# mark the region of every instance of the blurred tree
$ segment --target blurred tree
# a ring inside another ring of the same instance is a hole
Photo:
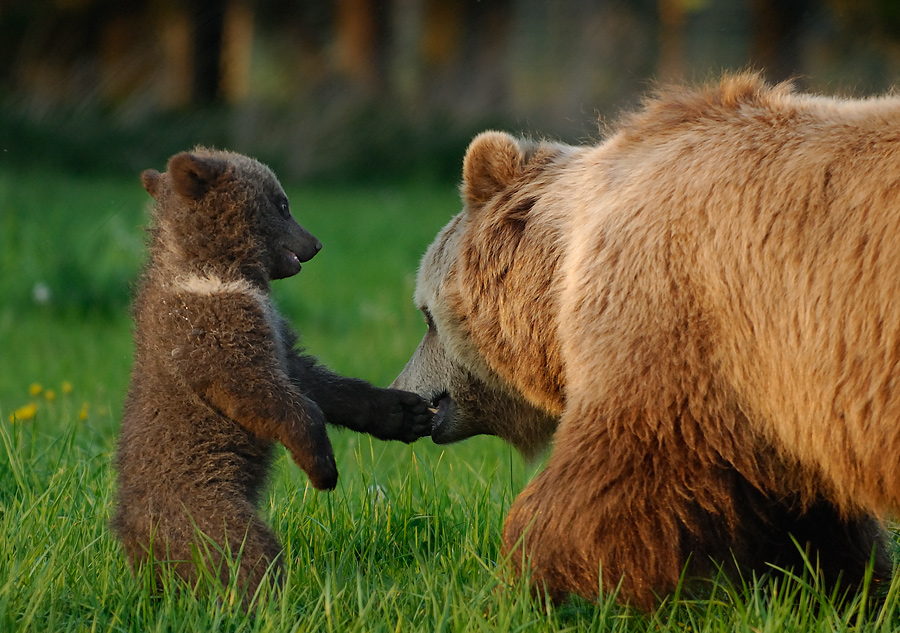
[[[220,59],[221,67],[220,88],[225,100],[232,103],[240,102],[249,96],[250,88],[250,79],[255,22],[252,5],[249,0],[231,0],[227,5],[224,24],[222,55]]]
[[[659,0],[659,60],[657,66],[657,77],[667,81],[683,77],[685,72],[685,60],[683,28],[687,3],[682,0]]]
[[[249,0],[191,0],[184,2],[169,0],[9,0],[0,3],[0,84],[17,93],[27,95],[49,106],[68,100],[103,100],[116,103],[155,89],[159,103],[171,106],[192,102],[203,105],[228,100],[235,101],[247,95],[253,32],[253,10]]]
[[[337,54],[337,67],[340,72],[356,81],[360,86],[372,92],[377,92],[385,87],[385,57],[388,33],[386,21],[387,13],[384,9],[383,4],[374,0],[337,0],[334,26],[335,30]]]
[[[659,0],[660,54],[657,73],[663,79],[690,78],[695,75],[747,66],[763,71],[771,82],[795,77],[801,71],[800,46],[803,25],[815,8],[815,0]],[[854,2],[861,0],[836,0]]]
[[[827,0],[828,5],[839,19],[847,23],[851,30],[873,33],[894,38],[900,37],[900,1],[896,0]]]
[[[753,24],[753,33],[751,47],[751,63],[755,68],[763,70],[771,81],[781,81],[795,77],[801,71],[800,48],[800,37],[804,20],[809,17],[812,9],[812,0],[752,0]]]
[[[503,126],[571,141],[594,137],[596,116],[633,106],[653,80],[708,80],[723,71],[753,67],[765,72],[770,81],[799,76],[804,90],[871,94],[885,90],[900,76],[900,0],[469,0],[0,0],[0,126],[5,113],[36,123],[66,113],[97,115],[144,130],[154,114],[193,105],[243,104],[225,117],[211,117],[236,149],[282,156],[301,175],[348,160],[350,151],[369,156],[411,155],[412,150],[396,151],[397,145],[437,148],[456,160],[462,140],[484,126]]]
[[[200,105],[204,105],[220,101],[223,95],[222,86],[222,65],[226,4],[225,0],[190,0],[189,4],[192,30],[193,88],[193,100]]]

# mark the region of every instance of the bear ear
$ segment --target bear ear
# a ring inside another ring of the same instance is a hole
[[[227,169],[227,161],[218,158],[205,156],[199,156],[186,152],[182,152],[172,157],[168,163],[168,170],[174,191],[183,197],[198,201],[210,190],[225,173]]]
[[[161,182],[161,175],[156,169],[147,169],[141,173],[141,180],[145,189],[151,196],[153,198],[158,201],[160,192]]]
[[[506,133],[493,131],[480,133],[469,145],[463,163],[463,181],[462,193],[465,201],[471,206],[481,206],[508,186],[521,174],[524,160],[524,154],[517,139]]]

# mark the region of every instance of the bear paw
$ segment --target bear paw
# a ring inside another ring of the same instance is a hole
[[[413,442],[422,437],[431,435],[433,415],[428,402],[416,394],[409,392],[392,389],[384,389],[382,393],[382,407],[381,423],[377,429],[373,429],[372,435],[382,440],[398,440],[407,443]]]

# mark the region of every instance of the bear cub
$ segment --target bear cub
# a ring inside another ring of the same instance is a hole
[[[411,442],[430,432],[430,416],[425,400],[404,391],[376,388],[365,381],[337,376],[294,349],[299,339],[270,300],[270,281],[295,275],[322,245],[292,217],[286,195],[272,171],[254,159],[234,153],[198,148],[172,156],[164,174],[150,169],[141,174],[144,187],[154,199],[148,258],[134,301],[135,357],[117,448],[118,502],[112,524],[135,570],[150,558],[173,565],[176,573],[192,584],[200,575],[197,565],[208,564],[224,585],[231,576],[223,552],[240,553],[237,583],[250,599],[266,573],[280,585],[282,564],[278,539],[255,511],[270,468],[275,441],[283,444],[317,489],[334,489],[338,474],[325,423],[341,426],[385,440]]]

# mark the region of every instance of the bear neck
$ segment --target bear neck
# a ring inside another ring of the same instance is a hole
[[[253,241],[244,239],[244,243],[222,240],[221,236],[213,240],[205,236],[194,234],[190,237],[174,234],[161,228],[153,232],[150,249],[150,257],[151,267],[158,270],[170,279],[180,277],[216,278],[224,282],[247,281],[255,288],[265,293],[270,292],[270,281],[268,273],[258,253],[258,249]]]

